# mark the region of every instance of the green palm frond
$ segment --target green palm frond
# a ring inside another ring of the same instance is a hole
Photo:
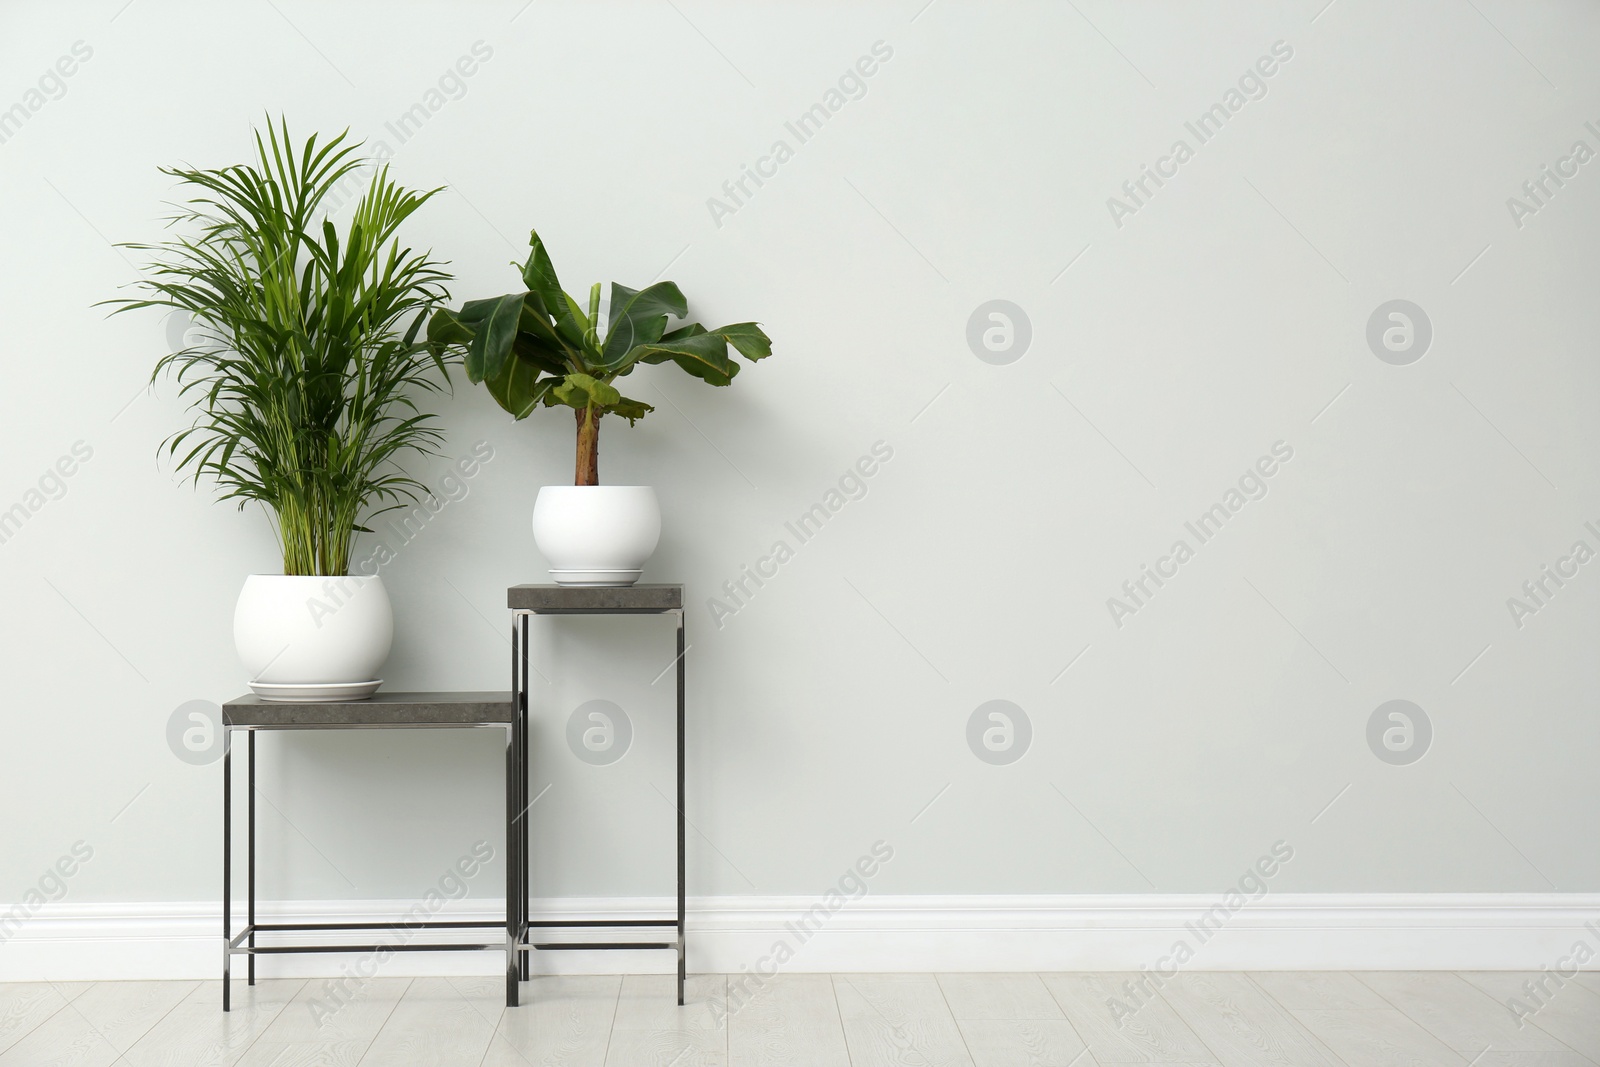
[[[164,442],[179,470],[216,481],[222,498],[264,504],[276,517],[286,574],[346,574],[354,535],[376,515],[414,500],[425,487],[403,473],[400,462],[411,454],[434,454],[443,437],[416,399],[448,386],[446,362],[418,336],[435,305],[448,300],[444,264],[400,245],[397,230],[439,190],[420,193],[399,187],[383,167],[363,179],[367,163],[345,133],[324,141],[314,135],[296,151],[285,124],[267,126],[266,138],[257,131],[255,162],[213,170],[162,169],[193,192],[167,221],[176,234],[162,243],[124,245],[151,256],[139,299],[111,301],[117,312],[161,306],[187,313],[204,340],[160,359],[151,380],[170,373],[197,412],[193,423]],[[342,230],[328,217],[364,180],[366,186]]]

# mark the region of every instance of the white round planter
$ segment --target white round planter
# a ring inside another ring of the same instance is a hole
[[[536,543],[550,565],[550,573],[557,584],[583,586],[627,586],[636,583],[660,539],[660,509],[654,489],[648,486],[545,486],[539,491],[531,522]]]
[[[381,579],[376,576],[322,576],[249,575],[236,605],[234,633],[237,652],[258,692],[281,699],[314,699],[320,689],[325,700],[341,692],[350,697],[365,696],[376,690],[377,674],[389,654],[393,637],[393,609]]]

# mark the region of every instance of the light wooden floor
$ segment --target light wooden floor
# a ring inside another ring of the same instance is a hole
[[[322,980],[273,980],[252,989],[236,981],[234,1012],[223,1015],[215,981],[0,984],[0,1067],[197,1065],[373,1067],[693,1067],[697,1065],[840,1067],[1110,1067],[1125,1064],[1321,1067],[1592,1067],[1600,1062],[1600,974],[1587,973],[1560,989],[1520,1028],[1504,1005],[1533,975],[1509,973],[1192,973],[1172,979],[1119,1028],[1107,1006],[1137,974],[780,975],[747,1000],[731,993],[728,976],[694,976],[687,1007],[676,1008],[668,976],[540,977],[524,986],[524,1007],[504,1009],[501,979],[378,978],[320,1026],[313,1000],[326,995]]]

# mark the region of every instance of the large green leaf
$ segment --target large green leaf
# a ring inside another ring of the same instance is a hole
[[[708,331],[676,340],[638,346],[639,353],[634,359],[648,363],[660,363],[670,359],[685,371],[714,385],[727,386],[738,372],[738,366],[727,356],[727,344],[721,335]]]
[[[611,406],[609,411],[628,420],[631,425],[648,413],[656,409],[651,405],[628,397],[621,397],[619,401]]]
[[[550,389],[550,395],[560,403],[577,409],[588,408],[608,408],[619,403],[622,399],[621,394],[614,387],[582,372],[568,374],[563,381]]]
[[[499,298],[477,330],[466,355],[465,364],[469,378],[474,381],[484,381],[498,377],[503,371],[515,337],[523,303],[522,294],[509,294]]]
[[[469,301],[464,304],[459,314],[461,321],[475,328],[484,322],[499,304],[503,297],[494,297]]]
[[[606,342],[603,351],[602,366],[609,370],[622,366],[628,353],[638,345],[660,341],[669,317],[681,317],[687,313],[687,303],[680,289],[671,281],[656,283],[641,291],[612,282]]]
[[[519,332],[538,341],[552,351],[565,353],[565,345],[556,332],[538,294],[529,291],[525,296],[519,323]]]
[[[516,358],[528,361],[547,373],[559,376],[568,373],[571,369],[566,362],[563,351],[553,351],[546,345],[525,332],[519,332],[513,344],[513,353]]]
[[[468,344],[472,339],[474,330],[464,323],[456,312],[448,309],[438,309],[429,320],[427,328],[428,345],[437,354],[441,354],[451,346]]]
[[[538,294],[545,308],[555,314],[563,304],[563,291],[545,246],[537,231],[530,231],[530,254],[523,270],[523,278],[526,288]]]
[[[592,346],[586,339],[590,326],[587,317],[576,300],[564,292],[560,292],[554,306],[556,310],[554,328],[555,332],[567,348],[577,354],[588,354]]]
[[[722,336],[746,358],[753,362],[771,355],[771,340],[756,323],[750,322],[723,326],[710,331]]]
[[[497,297],[468,301],[459,312],[446,309],[438,309],[428,322],[428,345],[436,354],[451,346],[471,344],[480,328],[504,298]],[[474,381],[482,380],[469,367],[469,377]]]
[[[514,356],[507,360],[501,374],[495,378],[485,380],[486,387],[495,400],[518,421],[526,418],[539,404],[553,386],[562,380],[556,377],[539,378],[539,368],[525,360]]]
[[[629,354],[632,360],[652,365],[664,363],[676,358],[676,352],[663,349],[661,345],[640,346],[636,352]],[[709,333],[700,323],[689,323],[682,327],[664,334],[660,340],[664,343],[672,343]]]

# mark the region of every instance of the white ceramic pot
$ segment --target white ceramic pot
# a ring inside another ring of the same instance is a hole
[[[644,564],[654,552],[660,537],[660,509],[654,489],[648,486],[545,486],[539,491],[531,522],[536,543],[548,562],[553,580],[560,585],[601,586],[629,586],[639,579]]]
[[[247,578],[235,609],[234,630],[236,649],[253,683],[289,686],[355,685],[374,681],[390,650],[393,637],[392,606],[379,576],[320,577],[255,574]]]

